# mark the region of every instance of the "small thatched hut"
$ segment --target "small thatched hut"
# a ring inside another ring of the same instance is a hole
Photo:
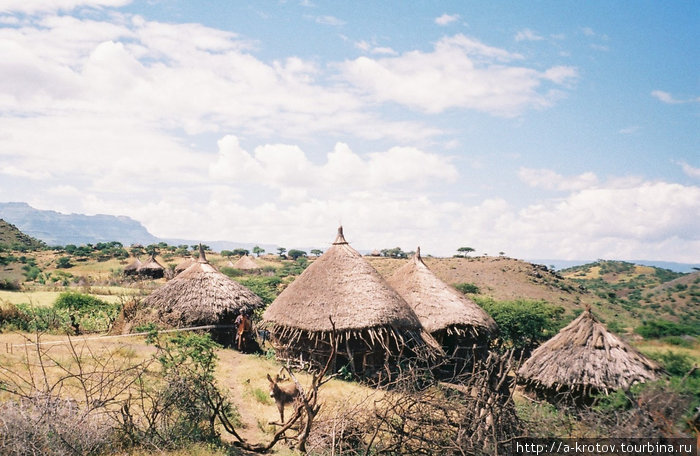
[[[233,263],[231,267],[241,270],[256,270],[260,269],[260,267],[253,258],[247,255],[242,255],[237,261]]]
[[[420,247],[418,247],[413,258],[387,279],[388,284],[398,292],[412,308],[418,317],[422,325],[441,345],[447,356],[456,362],[450,365],[464,367],[466,362],[472,359],[474,355],[487,353],[489,342],[498,330],[494,320],[474,302],[442,281],[426,266],[420,255]]]
[[[585,400],[593,394],[600,392],[608,393],[620,389],[627,390],[632,384],[655,380],[663,369],[655,362],[647,358],[618,337],[607,330],[592,314],[589,307],[555,336],[537,348],[518,371],[521,382],[525,384],[527,390],[549,399],[557,400],[568,397],[577,400]]]
[[[197,262],[147,297],[136,312],[127,329],[138,324],[153,322],[167,328],[187,327],[207,325],[233,325],[236,318],[241,312],[250,312],[263,306],[262,300],[249,289],[221,273],[208,262],[204,253],[200,248],[200,256]],[[212,331],[213,336],[222,343],[229,344],[233,341],[233,328]]]
[[[381,377],[381,370],[386,370],[400,358],[416,352],[440,352],[439,346],[421,327],[417,316],[399,294],[389,286],[366,260],[347,243],[340,226],[334,244],[289,285],[266,310],[263,316],[265,326],[269,329],[279,358],[319,365],[325,363],[332,343],[332,327],[329,316],[335,325],[338,348],[335,369],[346,365],[357,375],[365,377]]]
[[[174,270],[175,275],[179,274],[184,271],[192,265],[196,263],[198,261],[194,258],[191,257],[184,260],[177,265]]]
[[[124,275],[127,276],[133,276],[137,275],[138,271],[138,270],[142,265],[141,261],[136,257],[135,257],[133,261],[128,265],[124,268]]]
[[[142,264],[137,270],[137,275],[151,278],[156,279],[164,277],[165,273],[165,268],[159,263],[157,261],[154,254],[152,254],[146,263]]]

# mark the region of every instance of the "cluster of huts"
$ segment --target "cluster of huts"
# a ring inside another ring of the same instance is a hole
[[[153,253],[146,262],[141,262],[137,256],[134,260],[124,268],[124,275],[128,277],[158,279],[165,276],[165,269],[156,259]]]
[[[473,301],[443,282],[424,264],[418,248],[415,256],[386,280],[346,241],[341,227],[332,246],[289,285],[264,312],[262,324],[269,332],[278,358],[313,365],[324,365],[335,343],[337,350],[334,370],[346,365],[357,377],[376,378],[406,358],[418,355],[423,359],[439,360],[453,368],[464,368],[476,357],[486,355],[491,340],[497,336],[498,328],[493,319]],[[629,388],[633,383],[655,379],[661,368],[607,330],[587,309],[556,336],[538,348],[517,373],[529,389],[549,394],[566,391],[583,394]],[[129,316],[125,331],[143,322],[158,322],[167,327],[206,325],[231,325],[240,313],[263,308],[261,299],[244,286],[232,280],[208,263],[201,248],[200,257],[149,297]],[[227,333],[224,329],[216,334],[222,338]]]

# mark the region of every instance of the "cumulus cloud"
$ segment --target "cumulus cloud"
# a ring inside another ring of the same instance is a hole
[[[455,22],[459,20],[460,16],[459,14],[452,14],[452,15],[445,13],[435,19],[435,23],[441,26],[445,26]]]
[[[396,185],[424,186],[430,181],[454,181],[458,176],[457,171],[448,158],[411,147],[393,147],[383,152],[370,153],[363,157],[353,152],[347,144],[337,143],[332,152],[328,153],[324,164],[314,164],[298,146],[285,144],[269,144],[256,147],[252,154],[244,150],[235,136],[227,135],[218,142],[219,152],[216,161],[210,165],[209,172],[212,178],[222,181],[235,180],[258,183],[282,191],[301,188],[326,196],[335,192],[344,193],[386,188]]]
[[[452,37],[445,37],[436,44],[433,52],[410,51],[399,56],[376,59],[361,57],[341,65],[344,77],[358,88],[370,94],[379,102],[391,101],[430,113],[438,113],[451,108],[471,109],[501,116],[515,116],[527,109],[551,106],[556,96],[547,82],[560,87],[576,79],[577,71],[574,67],[558,66],[542,71],[511,64],[524,58],[520,55],[486,45],[474,39],[459,34]]]
[[[519,178],[529,186],[549,190],[566,191],[579,190],[592,187],[598,183],[598,179],[594,173],[587,172],[577,176],[563,176],[549,169],[536,169],[521,167],[518,173]]]
[[[435,135],[436,129],[417,122],[385,120],[372,112],[358,95],[341,85],[327,84],[326,76],[316,63],[293,57],[267,63],[250,54],[253,44],[232,33],[195,24],[168,24],[146,20],[138,16],[114,15],[107,21],[61,16],[44,16],[21,28],[0,28],[0,71],[3,75],[3,83],[0,87],[0,111],[17,113],[22,116],[44,115],[81,116],[99,112],[100,116],[130,117],[157,128],[181,129],[190,134],[235,129],[262,136],[275,134],[296,138],[309,137],[322,131],[341,131],[364,138],[388,137],[421,139]]]

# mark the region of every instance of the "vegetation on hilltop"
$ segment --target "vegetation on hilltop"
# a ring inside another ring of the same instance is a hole
[[[9,223],[2,219],[0,219],[0,252],[7,251],[17,251],[22,252],[33,251],[45,248],[47,244],[20,231],[16,226]]]

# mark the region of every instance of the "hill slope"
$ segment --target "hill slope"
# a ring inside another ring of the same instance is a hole
[[[24,233],[12,224],[0,218],[0,247],[9,250],[33,250],[40,249],[46,245],[42,242]]]

